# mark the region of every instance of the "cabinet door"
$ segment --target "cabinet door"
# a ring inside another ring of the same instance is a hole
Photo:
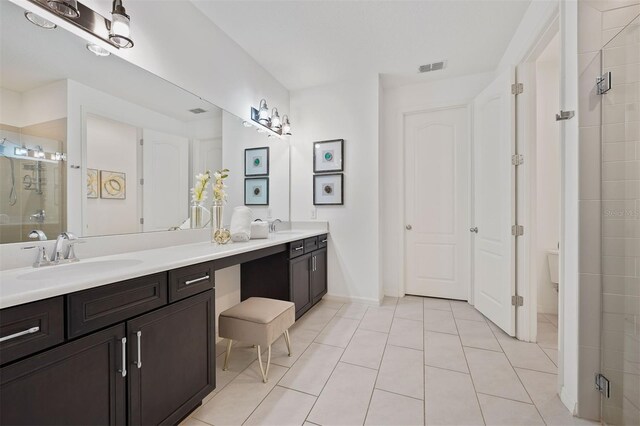
[[[63,424],[68,425],[109,425],[124,424],[126,420],[126,379],[123,375],[123,339],[125,335],[124,323],[34,356],[0,369],[0,425],[16,425],[20,424],[37,425]]]
[[[310,280],[310,273],[311,253],[289,260],[290,271],[291,301],[295,303],[296,319],[309,309],[311,305]]]
[[[317,303],[327,292],[327,249],[325,248],[316,251],[312,253],[311,291],[312,304]]]
[[[214,289],[204,292],[131,320],[127,324],[127,334],[130,342],[129,349],[129,418],[130,424],[139,425],[175,424],[197,406],[205,396],[215,388],[214,320]]]

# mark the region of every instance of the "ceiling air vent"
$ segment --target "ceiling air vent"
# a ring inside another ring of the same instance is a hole
[[[188,111],[194,114],[199,114],[207,112],[207,111],[201,108],[193,108],[195,109],[191,109]]]
[[[445,61],[439,61],[441,62],[437,62],[429,64],[419,66],[419,73],[423,73],[433,71],[441,70],[445,68]]]

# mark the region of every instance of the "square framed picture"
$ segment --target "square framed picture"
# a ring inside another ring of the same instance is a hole
[[[245,149],[245,176],[265,176],[269,174],[269,147],[257,148]]]
[[[86,181],[87,188],[87,198],[94,199],[98,198],[99,187],[100,187],[98,169],[93,169],[87,168],[87,183]]]
[[[248,206],[264,206],[269,205],[269,178],[264,177],[262,178],[245,178],[245,188],[244,192],[245,202],[244,204]]]
[[[126,173],[100,170],[100,198],[105,199],[126,199]]]
[[[344,170],[343,164],[344,152],[344,139],[339,139],[337,140],[320,141],[314,143],[314,173],[335,172]]]
[[[314,175],[314,188],[313,199],[314,205],[343,205],[344,203],[343,195],[344,185],[344,178],[343,174],[325,174],[323,175]]]

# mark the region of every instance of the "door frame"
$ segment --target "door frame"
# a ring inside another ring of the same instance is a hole
[[[536,87],[535,62],[548,44],[559,31],[559,17],[557,13],[535,40],[528,52],[516,68],[516,78],[518,83],[524,84],[524,92],[516,97],[516,152],[524,155],[524,164],[516,168],[517,178],[517,222],[525,227],[524,235],[516,240],[517,247],[516,264],[516,284],[517,294],[524,297],[524,304],[516,310],[516,335],[519,340],[535,342],[537,337],[537,292],[538,288],[535,253],[536,249],[537,187],[536,183],[537,173],[537,166],[536,150],[537,146]],[[559,306],[563,303],[559,293]],[[559,253],[562,259],[562,246]],[[558,325],[560,330],[560,318]]]
[[[468,201],[469,209],[467,218],[469,224],[473,216],[474,211],[473,194],[475,189],[473,185],[473,108],[472,103],[473,99],[465,99],[460,101],[440,103],[426,104],[420,107],[408,108],[400,110],[397,117],[398,123],[398,140],[400,141],[401,149],[402,166],[403,168],[406,156],[405,130],[404,126],[405,118],[410,115],[435,112],[461,108],[465,109],[469,123],[468,142],[469,155],[468,162],[469,171],[468,182],[469,188]],[[403,190],[401,196],[402,203],[399,207],[401,220],[399,226],[402,233],[402,243],[400,246],[400,254],[402,261],[402,267],[400,271],[399,296],[404,298],[405,294],[407,273],[406,272],[407,265],[406,250],[406,232],[405,228],[406,220],[406,185],[404,173],[401,173],[400,179]],[[473,274],[474,270],[473,261],[473,240],[469,234],[467,237],[469,241],[469,254],[471,263],[469,269],[469,287],[467,290],[469,304],[473,304]]]

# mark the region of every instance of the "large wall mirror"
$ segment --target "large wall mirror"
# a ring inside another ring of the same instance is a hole
[[[289,146],[287,141],[271,139],[243,125],[242,120],[206,101],[116,56],[100,57],[89,51],[85,40],[61,28],[49,29],[39,28],[25,19],[23,8],[3,0],[0,7],[0,243],[28,241],[28,234],[35,229],[41,230],[51,239],[63,231],[70,231],[84,237],[156,231],[187,229],[193,226],[189,219],[194,176],[207,170],[230,169],[225,223],[229,222],[234,207],[245,203],[244,157],[246,148],[269,147],[269,205],[251,206],[255,218],[287,220],[289,215]]]

